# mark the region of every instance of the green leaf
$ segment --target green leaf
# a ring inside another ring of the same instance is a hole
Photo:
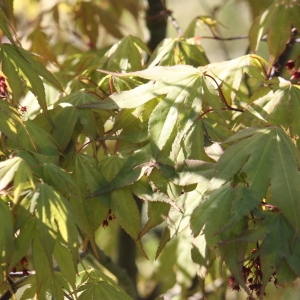
[[[3,5],[1,2],[0,17],[0,28],[3,32],[4,34],[15,47],[16,45],[16,44],[10,31],[7,25],[10,25],[7,16],[7,11],[4,11],[3,8],[7,9],[8,7],[3,7]],[[10,12],[12,12],[12,8],[13,7],[9,7],[11,10]],[[8,4],[7,2],[6,4]]]
[[[148,175],[148,177],[153,186],[153,190],[158,190],[157,189],[166,195],[174,201],[175,200],[179,197],[182,191],[181,187],[176,185],[168,180],[159,170],[158,168],[153,168],[150,175]]]
[[[234,277],[234,278],[243,288],[247,293],[250,296],[252,296],[245,282],[245,279],[243,273],[243,262],[247,248],[247,243],[243,242],[238,242],[240,243],[233,243],[220,246],[220,250],[222,259],[224,260],[230,271]]]
[[[1,265],[3,269],[7,269],[8,267],[9,261],[15,246],[14,240],[13,219],[12,214],[7,203],[5,203],[1,198],[0,203],[0,225],[1,223],[0,230],[0,251],[1,255],[0,257]],[[0,276],[2,276],[2,270],[0,270]]]
[[[7,44],[2,44],[1,47],[2,60],[9,60],[10,64],[6,66],[11,67],[17,71],[19,76],[26,82],[27,86],[32,92],[36,97],[45,115],[50,123],[52,124],[47,108],[44,86],[42,81],[39,76],[41,76],[48,80],[53,81],[51,73],[43,66],[38,62],[30,58],[30,54],[25,50],[19,47],[17,48],[11,45]],[[14,82],[13,84],[12,79],[8,81],[13,91],[14,88]],[[19,91],[19,83],[18,84],[17,88]],[[8,73],[15,72],[13,71],[9,71]]]
[[[261,199],[265,196],[268,188],[271,174],[271,167],[273,154],[275,129],[267,128],[263,129],[258,129],[252,133],[253,135],[235,144],[227,149],[216,164],[216,171],[210,183],[209,190],[214,190],[220,187],[225,182],[230,180],[234,174],[241,170],[247,174],[247,179],[251,188],[253,188],[258,194]],[[249,133],[249,130],[244,130],[246,131],[245,135]],[[241,132],[238,137],[242,136]]]
[[[124,91],[120,93],[115,93],[111,95],[107,98],[100,102],[78,105],[78,108],[84,108],[105,109],[110,110],[122,108],[128,108],[126,109],[135,108],[140,106],[157,97],[157,93],[161,94],[165,94],[171,88],[160,83],[153,84],[153,81],[139,86],[134,89],[128,91]]]
[[[300,192],[300,186],[296,183],[300,180],[298,168],[299,155],[293,143],[282,129],[269,127],[262,130],[252,131],[246,130],[246,133],[241,133],[238,137],[246,136],[250,133],[253,134],[235,144],[227,149],[216,164],[216,171],[212,179],[208,188],[208,192],[218,189],[224,183],[230,181],[237,172],[246,174],[246,180],[250,190],[249,192],[253,193],[251,197],[257,203],[265,198],[270,185],[270,191],[272,196],[268,202],[277,206],[296,229],[300,226],[296,213],[300,208],[296,195]]]
[[[50,264],[52,261],[52,254],[54,250],[56,240],[59,234],[67,245],[73,257],[74,262],[77,261],[77,250],[78,246],[76,222],[77,218],[70,203],[61,195],[58,193],[51,187],[46,184],[37,184],[37,190],[33,196],[35,200],[35,206],[37,218],[37,224],[39,233],[39,237],[42,243],[44,250],[47,255]]]
[[[298,116],[300,109],[298,99],[300,95],[300,86],[293,85],[288,81],[280,80],[280,82],[272,85],[271,88],[265,87],[258,90],[252,97],[252,102],[243,115],[245,124],[249,124],[251,126],[256,126],[262,124],[280,125],[286,128],[289,128],[292,136],[300,135],[300,124]]]
[[[266,33],[267,35],[268,48],[270,53],[270,63],[273,64],[277,60],[279,56],[285,49],[286,45],[289,41],[292,34],[291,29],[293,26],[297,28],[298,32],[300,29],[300,25],[299,20],[294,13],[299,10],[299,5],[296,1],[290,0],[285,1],[275,0],[272,5],[259,16],[255,20],[251,27],[249,32],[249,36],[250,46],[252,51],[256,51],[258,47],[260,40]]]
[[[97,161],[89,156],[81,154],[76,154],[67,169],[75,183],[74,193],[70,199],[70,201],[76,211],[81,229],[89,240],[96,254],[96,251],[94,237],[94,232],[102,223],[106,216],[107,211],[107,207],[110,207],[110,197],[107,195],[90,199],[85,199],[87,195],[91,193],[91,191],[96,190],[105,185],[107,182],[101,172],[97,171]]]
[[[263,274],[262,287],[263,292],[269,280],[273,273],[277,271],[282,263],[282,260],[286,253],[291,253],[290,247],[292,238],[293,238],[290,226],[282,215],[278,214],[273,215],[268,217],[265,222],[266,224],[261,224],[269,227],[268,233],[259,249],[259,253],[261,264],[261,269]]]
[[[73,180],[69,174],[63,169],[53,164],[49,163],[44,163],[43,166],[43,172],[44,176],[43,177],[44,181],[55,188],[56,190],[61,191],[67,194],[75,187],[75,184]]]
[[[261,199],[258,195],[257,196],[253,190],[248,188],[248,187],[238,185],[233,188],[233,198],[234,198],[232,203],[231,216],[229,222],[225,224],[224,225],[219,231],[220,232],[224,231],[225,230],[241,220],[243,217],[247,215],[259,205],[261,201]]]
[[[14,186],[14,202],[17,203],[21,193],[25,187],[28,181],[30,181],[31,187],[35,187],[31,170],[27,164],[22,158],[18,157],[13,157],[13,158],[0,162],[0,190],[4,190],[13,180]]]
[[[200,98],[199,97],[201,85],[201,77],[199,78],[200,73],[196,72],[190,76],[187,72],[187,77],[180,80],[160,103],[156,106],[151,115],[149,121],[149,130],[150,144],[152,149],[153,157],[156,158],[165,145],[171,134],[176,124],[180,133],[179,140],[181,140],[199,115],[202,107]]]
[[[22,121],[16,109],[6,101],[1,101],[0,104],[0,129],[1,133],[5,134],[8,138],[15,142],[16,142],[18,137],[17,132],[17,125],[22,122]]]
[[[208,59],[206,55],[201,46],[194,43],[194,39],[185,39],[181,37],[179,38],[167,38],[162,41],[156,48],[151,56],[148,64],[148,68],[151,68],[157,65],[164,66],[168,66],[182,64],[191,65],[195,67],[204,65],[208,64]]]
[[[92,299],[115,300],[123,299],[126,300],[132,300],[132,298],[120,290],[118,290],[106,282],[104,281],[98,281],[100,282],[87,283],[82,286],[81,285],[81,290],[83,290],[83,292],[79,295],[78,300]]]
[[[97,102],[99,101],[100,103],[101,98],[97,97],[96,94],[90,92],[82,91],[83,90],[79,91],[73,92],[66,96],[61,98],[56,102],[55,101],[54,107],[60,106],[64,107],[67,106],[66,103],[69,104],[70,104],[75,107],[85,104]],[[65,103],[64,106],[63,103]]]
[[[109,72],[102,70],[101,71],[105,73],[120,77],[137,76],[150,80],[154,80],[156,82],[149,82],[139,86],[131,90],[112,94],[104,100],[98,103],[91,103],[77,106],[80,108],[90,108],[109,109],[128,108],[126,109],[135,108],[144,104],[160,95],[165,95],[172,89],[172,85],[177,85],[181,84],[181,81],[187,80],[187,81],[195,79],[203,73],[190,66],[174,66],[172,67],[155,67],[141,71],[131,72],[124,74]]]
[[[76,269],[74,265],[74,260],[67,246],[62,243],[61,239],[57,239],[55,245],[53,254],[55,259],[59,266],[59,268],[61,272],[73,289],[75,288],[76,276]]]
[[[163,202],[165,203],[177,210],[180,211],[180,209],[176,203],[176,202],[166,195],[155,190],[156,189],[153,190],[150,184],[141,179],[141,180],[137,181],[132,187],[132,193],[134,194],[140,199],[151,202]]]
[[[111,199],[111,206],[112,210],[115,215],[118,222],[123,229],[135,240],[138,238],[140,230],[141,225],[140,218],[140,213],[135,199],[133,198],[131,190],[128,188],[123,188],[112,192]]]
[[[64,151],[72,138],[74,131],[75,126],[78,120],[78,112],[76,108],[72,106],[63,106],[62,108],[58,108],[57,107],[56,112],[53,116],[53,122],[55,125],[52,135],[62,151]],[[68,116],[68,118],[65,117]]]
[[[190,225],[191,217],[192,213],[201,200],[203,194],[197,189],[190,192],[183,194],[176,200],[176,204],[182,208],[180,211],[171,207],[167,220],[167,224],[170,232],[170,237],[172,238],[180,233]]]
[[[121,188],[132,184],[141,178],[145,172],[149,167],[147,163],[150,161],[149,148],[147,145],[139,150],[130,155],[124,163],[122,167],[112,180],[107,184],[100,189],[90,195],[89,194],[89,198],[102,195]]]
[[[176,148],[180,147],[178,155],[176,158],[177,161],[190,160],[202,160],[211,161],[211,160],[206,153],[204,147],[204,132],[202,123],[200,120],[196,120],[193,124],[188,130],[182,140],[177,139],[179,144],[174,143],[171,150],[177,150]],[[175,151],[171,151],[174,156],[176,155]]]
[[[156,165],[159,171],[165,176],[172,182],[177,185],[183,186],[197,183],[202,182],[203,185],[205,181],[207,184],[212,177],[214,170],[214,164],[198,160],[184,160],[176,163],[175,167],[157,162]]]
[[[228,105],[230,105],[236,97],[241,85],[243,74],[246,73],[250,76],[260,81],[264,81],[266,78],[266,69],[269,65],[264,59],[256,55],[251,54],[227,61],[215,63],[212,63],[200,69],[202,71],[213,77],[217,81],[218,85],[222,87],[222,91]],[[213,85],[214,83],[213,79],[212,81]]]
[[[13,250],[11,255],[10,266],[10,270],[12,270],[15,265],[20,261],[22,257],[26,256],[30,247],[32,240],[36,233],[36,221],[34,217],[32,217],[28,219],[27,218],[25,226],[21,228],[17,237],[15,240],[15,246]]]
[[[7,82],[10,88],[14,102],[15,103],[17,103],[24,92],[26,87],[26,84],[20,75],[17,69],[13,60],[9,59],[9,57],[5,54],[3,54],[3,56],[1,52],[2,67],[3,72],[6,76],[7,78]]]
[[[191,228],[195,236],[197,236],[203,228],[205,226],[204,230],[207,242],[211,247],[220,240],[220,236],[216,236],[217,231],[223,227],[230,219],[231,211],[231,207],[233,199],[233,189],[227,184],[226,184],[211,194],[209,198],[203,199],[199,206],[195,208],[191,216]]]
[[[283,130],[279,129],[276,133],[276,143],[273,148],[274,156],[270,190],[272,195],[270,202],[279,208],[283,213],[283,214],[293,227],[298,231],[300,230],[300,221],[297,215],[297,212],[300,208],[300,201],[297,200],[297,196],[300,191],[300,185],[297,183],[300,182],[299,165],[298,157],[296,155],[297,151],[293,143]]]
[[[54,161],[58,161],[58,148],[52,135],[45,130],[40,126],[36,125],[33,121],[27,120],[22,123],[21,122],[17,128],[18,132],[18,137],[17,141],[19,145],[26,149],[44,154],[48,156],[53,157]]]
[[[143,54],[150,54],[149,50],[145,44],[138,38],[131,35],[127,35],[127,36],[123,38],[109,49],[105,54],[100,62],[99,68],[115,72],[117,71],[122,72],[128,72],[140,70],[143,68]]]
[[[278,285],[282,286],[294,281],[297,277],[297,276],[291,269],[287,263],[285,259],[282,262],[282,263],[276,272],[276,276]]]
[[[195,34],[196,28],[198,25],[202,30],[204,26],[202,25],[208,26],[211,31],[212,32],[216,32],[216,26],[218,23],[218,21],[214,19],[210,16],[204,16],[198,16],[193,19],[188,26],[184,33],[184,36],[187,37],[193,37],[197,38],[197,35]]]
[[[32,245],[32,249],[33,255],[32,254],[33,261],[33,265],[36,272],[36,277],[35,275],[36,283],[36,294],[38,298],[43,297],[46,292],[48,288],[48,286],[51,280],[51,269],[49,264],[48,257],[45,251],[44,245],[41,244],[41,240],[39,238],[37,234],[33,239]]]
[[[47,61],[51,61],[52,62],[57,63],[56,55],[54,53],[53,49],[50,44],[50,36],[45,33],[39,23],[38,23],[30,33],[27,37],[28,41],[31,43],[31,47],[28,49],[32,52],[41,56],[37,57],[42,64],[46,65]],[[62,88],[61,87],[58,81],[54,78],[55,79],[56,87],[57,85],[60,90]]]
[[[167,203],[161,202],[156,202],[148,201],[147,206],[148,204],[148,211],[147,209],[148,215],[148,219],[144,226],[140,232],[139,237],[140,238],[152,229],[162,223],[166,218],[170,209],[170,207]]]

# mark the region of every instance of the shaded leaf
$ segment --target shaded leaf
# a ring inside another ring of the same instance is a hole
[[[44,154],[50,157],[52,157],[55,162],[58,160],[58,148],[54,139],[52,135],[45,130],[40,126],[36,125],[32,120],[28,120],[19,124],[17,128],[18,132],[18,136],[17,141],[19,145],[26,149]]]
[[[66,279],[68,283],[73,287],[71,288],[75,288],[76,274],[76,269],[74,265],[74,261],[67,246],[63,244],[61,240],[57,239],[54,249],[53,254],[55,259],[59,266],[59,268],[61,272]]]
[[[180,209],[176,203],[175,201],[174,201],[165,194],[157,191],[155,189],[153,190],[150,184],[145,182],[137,181],[132,187],[132,193],[136,195],[139,198],[146,201],[153,202],[162,202],[169,205],[168,206],[168,207],[172,207],[175,209],[180,211]]]
[[[32,240],[36,233],[36,221],[34,217],[31,217],[26,219],[26,224],[20,230],[18,235],[15,240],[15,246],[11,254],[10,267],[11,271],[15,265],[27,254],[31,244]]]
[[[135,199],[133,198],[131,190],[127,188],[125,188],[112,192],[111,199],[111,206],[112,210],[115,215],[118,222],[123,229],[135,240],[137,239],[139,234],[141,225],[140,220],[140,213]]]
[[[267,33],[267,38],[268,46],[270,54],[270,60],[272,65],[276,61],[279,56],[285,49],[287,44],[290,39],[291,35],[291,30],[292,26],[296,27],[299,32],[300,26],[299,19],[297,16],[296,11],[299,11],[299,5],[300,5],[297,1],[289,0],[285,1],[275,0],[272,5],[259,16],[255,20],[250,29],[249,34],[250,45],[252,51],[256,51],[258,47],[260,41],[263,36]]]
[[[3,269],[2,270],[0,269],[1,278],[3,274],[8,273],[4,271],[4,270],[8,268],[10,258],[15,246],[14,240],[13,219],[11,212],[7,203],[5,203],[1,198],[0,203],[0,225],[1,223],[0,230],[0,247],[1,255],[0,257],[1,265]],[[3,279],[6,280],[6,278]],[[3,282],[2,280],[1,283]]]
[[[204,231],[208,245],[212,246],[219,241],[220,237],[215,235],[220,228],[229,221],[231,213],[231,207],[233,199],[233,189],[230,188],[229,185],[225,185],[212,193],[208,199],[202,199],[202,201],[194,210],[191,216],[191,228],[195,236],[197,236],[205,225]]]
[[[78,112],[76,108],[72,106],[65,106],[57,109],[55,114],[53,116],[53,123],[55,124],[55,128],[53,130],[52,135],[62,151],[64,151],[72,138],[72,137],[74,133],[74,129],[78,119]],[[67,114],[68,118],[65,118]]]
[[[169,165],[165,165],[161,163],[156,163],[157,167],[169,180],[175,184],[183,186],[197,183],[202,182],[209,182],[210,179],[214,171],[214,164],[198,160],[185,160],[179,162],[173,167]]]
[[[130,155],[124,163],[121,169],[111,181],[100,189],[88,196],[90,197],[100,196],[102,195],[121,188],[129,185],[135,182],[141,178],[145,171],[148,167],[147,164],[150,160],[149,152],[149,148],[150,147],[146,146],[137,151]],[[144,162],[146,165],[143,167]]]
[[[170,209],[170,207],[167,203],[161,202],[156,202],[148,201],[148,219],[144,226],[140,232],[139,237],[140,238],[152,229],[162,223],[166,218]]]

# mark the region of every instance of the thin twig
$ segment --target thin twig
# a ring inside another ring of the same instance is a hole
[[[213,108],[206,110],[206,111],[199,115],[198,119],[200,119],[205,115],[208,113],[213,112],[214,112],[214,109]],[[222,107],[224,108],[221,108],[221,110],[225,110],[225,111],[230,109],[226,107],[227,108]]]
[[[165,10],[163,13],[167,15],[168,15],[168,19],[169,19],[171,23],[174,27],[180,37],[183,36],[183,31],[180,26],[177,20],[174,18],[173,13],[170,9],[169,11],[165,5],[164,1],[161,1],[162,4]]]
[[[215,35],[213,36],[200,36],[201,39],[211,39],[225,41],[237,40],[244,39],[248,39],[248,36],[244,35],[246,36],[239,36],[233,37],[223,38]]]

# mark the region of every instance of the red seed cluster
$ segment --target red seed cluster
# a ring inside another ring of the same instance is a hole
[[[298,68],[296,68],[296,61],[297,60],[300,58],[300,55],[296,60],[295,60],[291,60],[287,61],[286,66],[285,64],[287,70],[288,70],[291,75],[290,81],[291,80],[297,80],[297,83],[300,84],[300,72]]]
[[[28,276],[29,275],[29,271],[27,267],[28,267],[28,262],[26,257],[22,257],[20,261],[19,260],[19,264],[12,269],[13,274],[14,273],[17,272],[17,266],[20,266],[21,270],[22,271],[24,276]]]
[[[3,99],[7,99],[8,97],[8,93],[6,81],[4,77],[2,76],[0,76],[0,98]]]
[[[102,223],[102,227],[105,228],[109,225],[109,221],[112,221],[116,219],[115,215],[113,213],[112,215],[111,209],[109,209],[107,215],[106,213],[106,218],[104,219]]]
[[[261,270],[261,263],[259,255],[255,256],[246,263],[243,267],[242,271],[243,277],[245,282],[252,294],[253,295],[255,294],[257,298],[261,295],[262,291],[262,282],[263,274]],[[236,282],[234,277],[229,277],[228,282],[233,291],[239,291],[241,290],[239,284]],[[274,281],[274,285],[277,286],[277,281],[276,274],[275,271],[269,279],[270,283],[273,279]],[[257,249],[253,249],[251,252],[251,256],[257,252]],[[249,296],[246,300],[251,300],[255,298]],[[266,296],[265,292],[262,296]]]

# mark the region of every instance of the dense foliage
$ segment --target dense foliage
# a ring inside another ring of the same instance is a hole
[[[60,1],[50,8],[39,13],[29,32],[25,32],[26,47],[16,33],[19,20],[15,18],[11,1],[2,1],[0,13],[1,42],[0,111],[1,149],[0,174],[0,254],[0,294],[7,298],[22,286],[26,287],[19,299],[138,299],[134,278],[129,279],[120,266],[104,253],[97,235],[101,231],[107,239],[112,239],[118,224],[128,233],[139,250],[138,257],[147,257],[143,239],[154,232],[161,238],[155,255],[163,264],[154,271],[153,278],[164,283],[154,297],[162,295],[177,282],[183,300],[194,293],[208,294],[206,283],[223,277],[233,290],[245,289],[248,299],[264,298],[266,286],[287,287],[300,276],[300,172],[300,121],[299,50],[293,51],[299,42],[300,20],[300,3],[295,0],[275,0],[268,6],[263,0],[249,33],[249,54],[222,62],[209,62],[196,31],[198,25],[207,26],[216,40],[218,22],[210,17],[198,16],[178,38],[165,38],[152,53],[142,39],[125,33],[119,21],[124,11],[138,21],[139,9],[138,1],[131,0],[111,1]],[[54,27],[62,28],[65,23],[74,25],[72,45],[65,35]],[[112,46],[99,47],[101,32],[109,39],[118,39]],[[255,53],[261,43],[267,43],[269,57],[264,58]],[[168,271],[175,270],[167,280],[163,268]],[[147,220],[143,221],[143,209],[147,208]],[[172,16],[167,9],[163,17]],[[52,28],[45,27],[45,18]],[[256,5],[249,1],[254,11]],[[164,258],[170,266],[163,265]]]

